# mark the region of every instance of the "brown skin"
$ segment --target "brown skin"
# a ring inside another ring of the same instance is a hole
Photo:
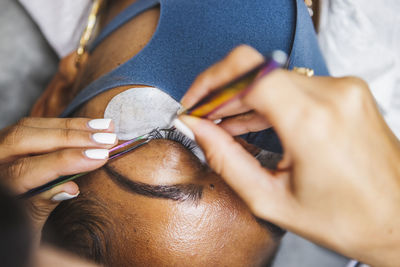
[[[266,263],[277,247],[277,241],[273,240],[269,232],[257,222],[247,207],[240,199],[222,180],[218,175],[208,169],[201,171],[199,176],[200,163],[193,154],[174,141],[154,140],[145,146],[108,164],[132,180],[153,185],[192,184],[199,184],[204,186],[202,199],[197,203],[151,198],[126,191],[113,182],[103,169],[97,170],[77,181],[82,198],[87,195],[98,198],[110,211],[108,217],[113,221],[114,241],[109,256],[112,266],[159,266],[203,266],[209,264],[215,266],[260,266]],[[36,116],[53,116],[58,114],[76,93],[92,81],[108,72],[138,53],[152,37],[158,23],[159,9],[155,8],[140,15],[119,29],[102,43],[90,56],[86,55],[78,70],[74,64],[74,54],[64,60],[60,63],[70,67],[61,68],[57,77],[72,77],[76,80],[71,87],[67,82],[59,86],[50,86],[31,113]],[[115,88],[97,96],[84,105],[74,116],[92,118],[101,118],[108,103],[112,97],[132,86]],[[132,1],[116,1],[111,3],[104,17],[107,20]]]
[[[113,168],[134,181],[152,184],[198,184],[204,186],[202,199],[197,203],[189,201],[183,202],[152,198],[132,193],[122,189],[110,179],[106,172],[102,169],[92,173],[78,182],[82,195],[90,189],[91,197],[95,197],[109,209],[115,235],[114,244],[110,252],[113,266],[143,266],[147,265],[178,266],[201,266],[207,264],[215,266],[259,266],[266,261],[276,248],[276,243],[272,241],[268,232],[256,222],[246,206],[214,172],[206,170],[197,175],[195,171],[199,169],[199,164],[192,154],[180,145],[174,142],[165,140],[156,140],[130,154],[109,164]]]

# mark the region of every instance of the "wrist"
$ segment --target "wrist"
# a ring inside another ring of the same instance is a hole
[[[400,259],[399,255],[400,251],[400,156],[397,160],[388,160],[395,164],[386,168],[387,173],[379,178],[385,186],[376,188],[381,191],[376,195],[373,205],[377,208],[371,210],[371,221],[362,223],[370,226],[365,229],[365,233],[361,233],[357,243],[357,250],[360,255],[359,260],[372,266],[400,266]]]

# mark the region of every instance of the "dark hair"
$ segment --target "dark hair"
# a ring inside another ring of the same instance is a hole
[[[42,237],[42,241],[76,254],[81,257],[103,265],[109,265],[108,251],[110,247],[111,241],[114,238],[112,221],[107,217],[108,209],[99,201],[95,198],[84,193],[78,198],[62,202],[50,215],[43,229]]]
[[[4,187],[0,186],[0,212],[1,216],[0,225],[0,254],[1,266],[6,267],[23,267],[30,266],[32,249],[33,238],[28,216],[22,206],[18,201],[11,197],[7,190]]]

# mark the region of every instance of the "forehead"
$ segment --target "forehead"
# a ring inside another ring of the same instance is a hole
[[[131,193],[118,187],[107,175],[103,170],[92,174],[85,186],[80,186],[81,190],[96,196],[97,200],[106,204],[109,210],[108,216],[113,220],[113,228],[118,236],[116,248],[121,250],[119,256],[131,263],[139,261],[146,262],[153,262],[165,257],[174,260],[196,255],[203,257],[202,263],[207,259],[227,260],[226,255],[234,254],[234,250],[238,250],[234,256],[241,254],[241,258],[236,258],[237,262],[249,262],[256,254],[265,256],[273,243],[267,230],[258,225],[246,206],[214,172],[195,172],[196,168],[191,161],[191,154],[178,146],[181,145],[165,140],[157,140],[119,160],[114,162],[112,166],[133,180],[154,184],[161,183],[165,184],[192,183],[203,185],[202,199],[196,203],[186,201],[184,202],[153,198]],[[243,238],[244,242],[235,242]]]
[[[155,263],[176,262],[175,266],[183,266],[187,264],[188,257],[192,259],[192,266],[205,266],[200,263],[218,261],[215,265],[225,265],[230,262],[235,265],[247,266],[257,260],[266,259],[270,253],[271,248],[276,247],[267,230],[259,226],[242,202],[226,187],[216,178],[213,182],[214,188],[205,188],[202,200],[197,204],[150,198],[138,195],[133,195],[123,191],[111,184],[104,184],[101,197],[103,202],[107,203],[109,210],[107,216],[111,219],[116,238],[109,254],[116,255],[119,266],[132,266],[136,264]]]

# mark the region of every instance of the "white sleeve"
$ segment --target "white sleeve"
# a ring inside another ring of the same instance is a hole
[[[319,42],[330,71],[333,76],[355,75],[367,81],[387,122],[396,135],[400,138],[400,17],[397,13],[400,9],[400,1],[394,0],[369,1],[363,0],[321,0],[321,17],[319,33]]]
[[[91,0],[19,0],[20,2],[38,25],[44,36],[60,58],[65,56],[77,48],[80,37],[86,25],[87,19],[91,6]]]

